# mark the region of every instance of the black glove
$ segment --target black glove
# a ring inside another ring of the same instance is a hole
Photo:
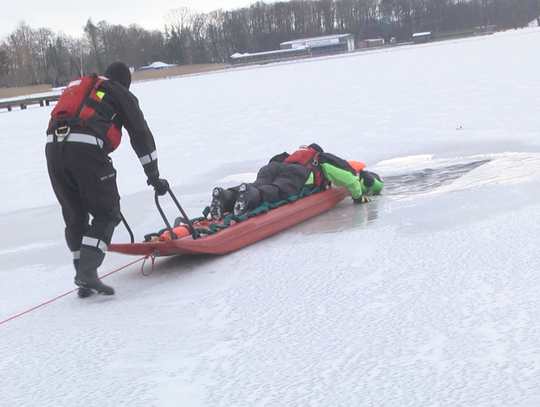
[[[147,184],[152,186],[157,193],[161,196],[166,194],[168,192],[169,188],[169,184],[167,180],[161,178],[155,177],[154,178],[150,178],[147,180]]]
[[[360,198],[353,199],[353,202],[356,204],[361,204],[371,202],[371,199],[368,198],[362,195],[362,196],[358,197]]]

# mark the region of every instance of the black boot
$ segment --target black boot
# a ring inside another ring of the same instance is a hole
[[[237,217],[245,213],[249,210],[253,209],[261,205],[262,202],[259,190],[255,188],[244,183],[239,186],[239,195],[234,205],[234,213]]]
[[[106,295],[114,295],[115,292],[113,288],[102,283],[97,274],[97,269],[101,264],[105,255],[102,251],[96,248],[83,246],[81,249],[81,254],[77,271],[74,282],[78,286],[86,290],[96,290],[98,293]]]
[[[87,298],[93,294],[94,294],[94,292],[91,288],[81,287],[80,287],[77,292],[78,297],[81,298]]]
[[[232,212],[234,206],[235,200],[233,192],[229,190],[217,187],[212,190],[212,201],[210,207],[210,213],[212,220],[217,221],[221,220],[226,212]]]
[[[86,298],[92,295],[95,292],[90,288],[80,287],[77,292],[78,297],[81,298]],[[77,272],[78,269],[79,259],[74,259],[74,261],[73,261],[76,272]]]

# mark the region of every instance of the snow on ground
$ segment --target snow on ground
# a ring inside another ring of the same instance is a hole
[[[160,167],[189,216],[199,216],[215,185],[229,186],[250,178],[273,155],[314,141],[335,154],[364,162],[386,180],[385,194],[365,206],[352,205],[349,197],[327,213],[230,255],[158,258],[152,275],[141,275],[141,261],[105,278],[118,291],[114,297],[95,296],[82,301],[73,293],[0,325],[1,406],[299,406],[538,405],[540,401],[540,289],[538,232],[540,228],[540,118],[537,107],[540,85],[538,77],[540,30],[532,28],[471,39],[417,45],[331,58],[133,84],[157,141]],[[73,289],[70,253],[64,245],[62,219],[47,177],[44,156],[44,133],[51,107],[30,107],[24,111],[0,112],[1,151],[0,200],[1,255],[0,322]],[[126,140],[112,157],[118,170],[123,213],[138,238],[164,227],[137,159]],[[105,274],[138,259],[109,252],[100,273]],[[121,224],[113,241],[126,241],[129,235]],[[164,198],[162,203],[171,218],[178,216],[173,205]]]

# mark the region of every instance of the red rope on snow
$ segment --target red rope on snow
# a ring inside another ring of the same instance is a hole
[[[52,299],[45,302],[32,308],[22,312],[16,315],[6,319],[0,322],[0,325],[4,323],[14,319],[30,312],[41,307],[54,301],[69,294],[78,290],[78,288],[76,288]]]
[[[36,306],[29,309],[18,314],[8,318],[2,321],[0,321],[0,325],[14,319],[26,314],[59,299],[76,291],[80,288],[76,288],[56,297]],[[115,273],[136,263],[144,259],[145,261],[151,255],[146,255],[130,263],[123,266],[104,275],[99,279],[101,279]],[[152,255],[152,269],[148,276],[153,270],[154,258]]]

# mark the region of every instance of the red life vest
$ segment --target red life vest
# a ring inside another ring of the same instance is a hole
[[[120,126],[117,127],[113,121],[116,114],[111,107],[102,102],[102,96],[98,91],[99,86],[107,79],[102,77],[98,77],[94,72],[92,75],[82,77],[72,80],[63,92],[51,113],[51,118],[49,125],[48,134],[56,133],[76,132],[75,126],[89,129],[95,135],[101,138],[105,134],[109,140],[108,152],[113,151],[118,147],[121,137],[121,133]]]
[[[314,183],[315,187],[319,188],[322,190],[326,189],[328,182],[319,164],[318,160],[320,152],[311,147],[302,146],[287,157],[283,162],[288,163],[292,163],[301,165],[305,166],[312,171],[313,175]]]

